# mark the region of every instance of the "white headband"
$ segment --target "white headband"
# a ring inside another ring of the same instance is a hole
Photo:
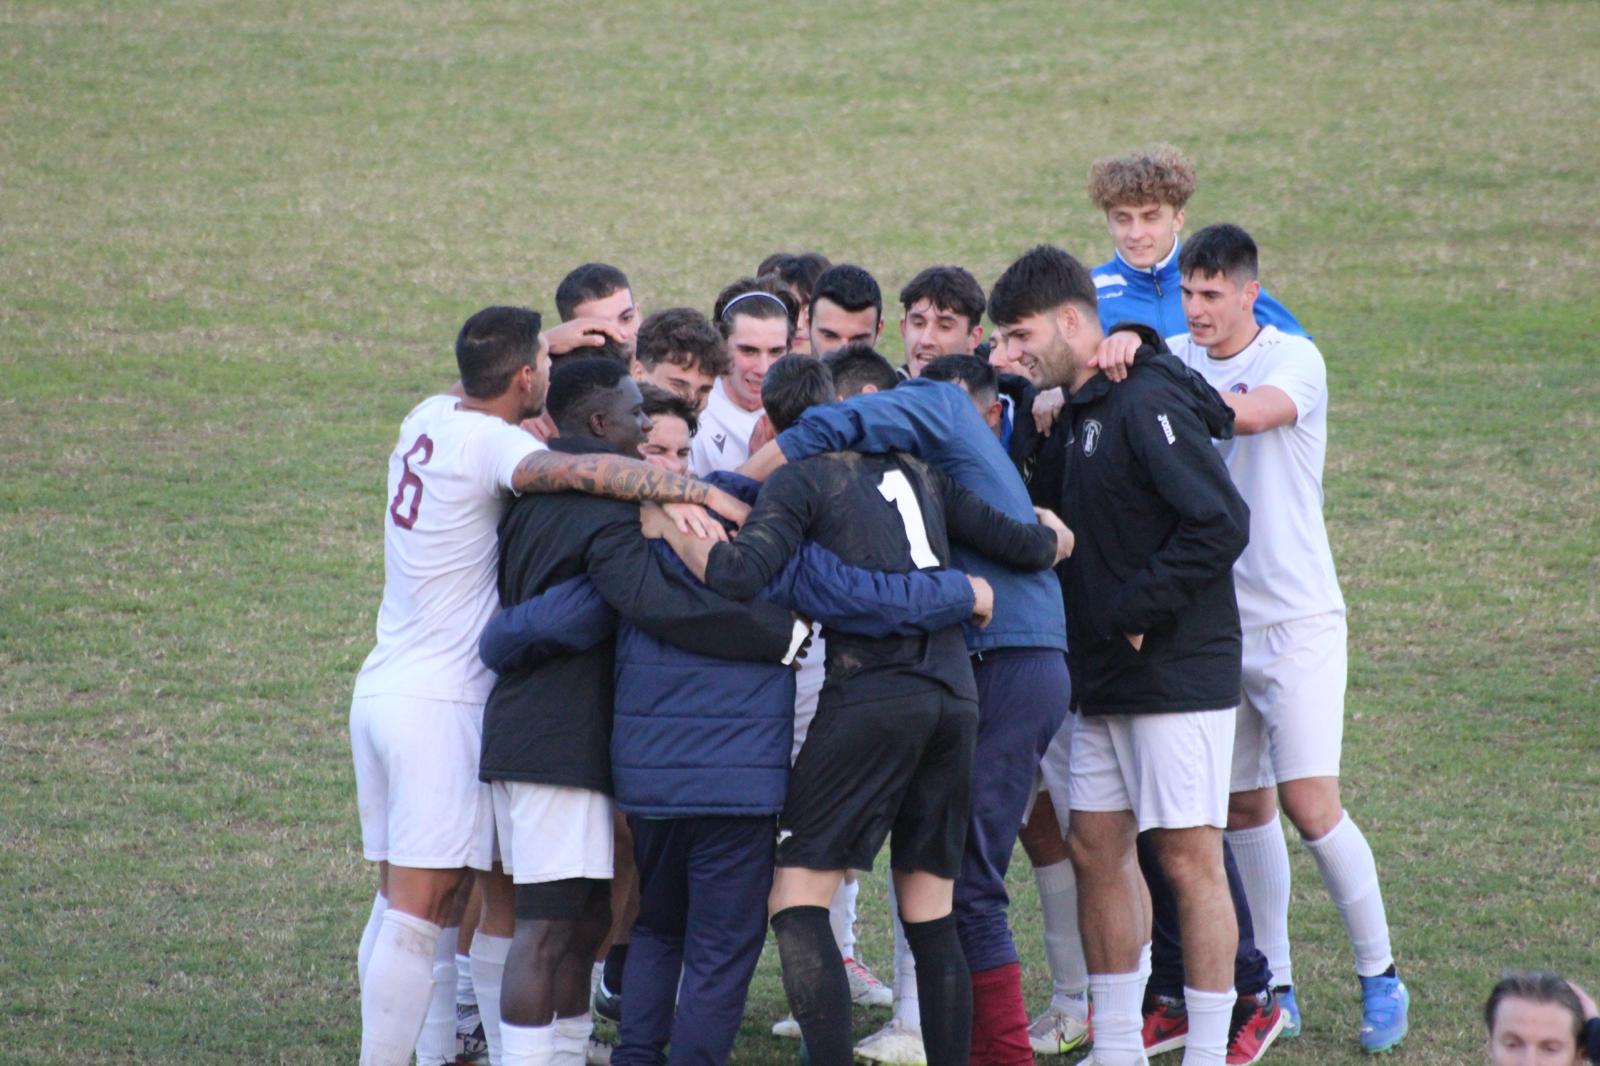
[[[769,299],[779,306],[787,319],[789,315],[789,308],[779,297],[772,293],[760,290],[755,290],[738,295],[730,300],[724,307],[721,314],[721,320],[728,321],[730,313],[739,302],[753,297],[757,297]]]

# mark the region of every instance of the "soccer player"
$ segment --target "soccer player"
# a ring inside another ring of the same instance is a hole
[[[1215,388],[1235,413],[1235,438],[1217,446],[1252,515],[1250,544],[1234,568],[1244,639],[1243,699],[1238,714],[1228,836],[1244,877],[1262,946],[1276,981],[1292,997],[1288,926],[1290,868],[1278,808],[1280,803],[1314,857],[1320,876],[1347,929],[1364,1002],[1359,1041],[1365,1052],[1388,1051],[1407,1034],[1409,993],[1395,972],[1388,925],[1372,849],[1340,801],[1339,776],[1347,660],[1345,610],[1322,514],[1328,398],[1323,358],[1311,340],[1259,322],[1255,309],[1260,296],[1257,247],[1247,232],[1232,224],[1203,228],[1181,251],[1179,261],[1188,334],[1173,341],[1173,351]]]
[[[698,429],[698,420],[690,404],[674,393],[646,384],[641,387],[644,412],[651,422],[651,428],[642,447],[642,456],[647,463],[678,474],[686,474],[689,469],[691,442]]]
[[[699,477],[717,470],[735,470],[748,459],[750,440],[762,415],[761,384],[772,363],[788,353],[794,336],[797,311],[793,298],[780,284],[765,279],[747,278],[732,283],[717,296],[712,317],[728,345],[729,369],[716,381],[701,417],[701,427],[692,450],[691,467]]]
[[[917,274],[900,292],[903,311],[900,326],[905,355],[904,367],[908,377],[918,377],[928,362],[941,356],[971,354],[982,340],[983,332],[981,321],[985,306],[985,294],[975,278],[961,266],[930,266]]]
[[[494,531],[510,494],[582,489],[626,499],[661,498],[714,503],[727,514],[742,515],[744,505],[714,488],[613,455],[554,455],[516,424],[542,410],[550,352],[594,343],[585,326],[541,332],[537,312],[493,306],[469,318],[455,342],[461,392],[425,399],[405,418],[389,461],[385,526],[385,588],[377,622],[377,643],[363,665],[352,698],[350,729],[365,857],[379,864],[380,886],[358,953],[362,1001],[362,1063],[378,1066],[408,1062],[443,969],[442,950],[454,948],[454,936],[440,937],[469,869],[489,870],[492,842],[487,791],[476,778],[482,707],[494,680],[475,655],[476,634],[494,608]],[[487,1031],[496,1022],[497,950],[505,945],[500,927],[485,927],[474,940],[474,974]]]
[[[851,344],[862,343],[875,346],[883,331],[881,290],[875,279],[865,270],[852,264],[837,264],[824,271],[818,278],[809,303],[810,341],[811,354],[819,357]]]
[[[642,314],[635,301],[626,274],[610,264],[590,262],[575,268],[565,276],[557,288],[555,300],[558,313],[564,323],[579,318],[595,318],[613,325],[620,341],[630,357],[634,354]]]
[[[1113,388],[1095,365],[1102,335],[1090,272],[1062,250],[1041,245],[1010,265],[990,292],[989,315],[1025,373],[1041,388],[1064,387],[1070,396],[1066,420],[1071,435],[1059,512],[1086,545],[1068,562],[1063,581],[1077,722],[1072,741],[1068,847],[1078,877],[1080,920],[1095,1012],[1095,1060],[1108,1066],[1143,1063],[1141,1000],[1148,969],[1149,903],[1136,862],[1135,837],[1150,830],[1178,902],[1184,942],[1189,1031],[1184,1066],[1211,1066],[1225,1062],[1234,1007],[1233,962],[1238,935],[1222,862],[1222,832],[1227,820],[1227,784],[1239,680],[1239,625],[1231,568],[1247,540],[1249,514],[1209,440],[1228,431],[1233,413],[1147,332],[1148,347],[1123,383]]]
[[[979,694],[978,754],[965,856],[953,898],[957,930],[973,981],[973,1049],[980,1060],[999,1063],[1028,1062],[1031,1056],[1018,957],[1008,927],[1005,873],[1031,794],[1041,754],[1067,715],[1071,687],[1062,654],[1067,644],[1060,587],[1052,573],[1020,573],[957,545],[954,550],[960,568],[985,576],[997,589],[997,617],[987,628],[966,627],[965,635]],[[792,461],[836,451],[908,452],[936,466],[992,506],[1020,520],[1032,513],[1028,492],[1003,449],[961,391],[945,383],[916,379],[894,386],[893,368],[872,351],[852,346],[826,360],[879,365],[876,390],[831,407],[813,408],[749,465],[760,474],[787,458]],[[857,1048],[861,1056],[884,1062],[921,1062],[920,1009],[910,949],[896,936],[894,1018]]]
[[[530,1066],[578,1061],[592,1035],[589,976],[591,960],[610,929],[614,833],[609,749],[614,649],[609,641],[578,653],[499,674],[484,709],[480,777],[490,782],[500,854],[515,888],[516,929],[505,963],[499,1032],[505,1066]],[[513,502],[500,525],[500,601],[513,605],[576,573],[586,573],[607,602],[656,636],[673,635],[695,651],[777,662],[790,652],[794,626],[787,610],[736,606],[668,572],[640,534],[637,509],[624,503],[571,493]],[[625,369],[611,360],[589,359],[566,364],[553,373],[547,402],[562,434],[552,447],[568,454],[637,454],[650,425],[637,387]],[[731,616],[737,620],[738,641],[719,641]]]
[[[832,264],[825,256],[816,252],[794,254],[776,253],[763,260],[756,272],[758,276],[776,275],[793,296],[799,309],[796,333],[791,345],[791,353],[802,354],[810,351],[809,303],[817,280]]]
[[[873,641],[830,630],[828,679],[813,727],[796,763],[779,828],[778,863],[770,908],[783,962],[785,988],[814,1063],[850,1063],[850,995],[826,907],[846,869],[867,868],[893,826],[892,860],[899,908],[917,965],[922,1027],[932,1064],[967,1061],[971,1019],[970,981],[951,911],[954,878],[961,865],[973,744],[977,727],[976,691],[958,630],[952,628],[930,637]],[[669,535],[693,570],[703,568],[712,587],[736,596],[753,594],[808,535],[854,564],[897,571],[938,565],[947,554],[945,531],[1017,568],[1040,570],[1071,548],[1065,527],[1020,522],[988,506],[941,473],[907,456],[833,453],[783,467],[768,480],[752,517],[749,537],[730,554],[703,553]],[[807,408],[834,398],[827,366],[793,355],[775,366],[762,391],[769,416],[781,431]]]
[[[1122,322],[1143,322],[1165,339],[1185,332],[1178,261],[1185,206],[1197,187],[1195,166],[1176,148],[1161,145],[1129,155],[1098,160],[1091,166],[1088,184],[1089,199],[1104,214],[1114,245],[1114,257],[1092,269],[1100,320],[1105,331]],[[1302,336],[1306,333],[1287,309],[1263,290],[1253,310],[1258,323]]]
[[[716,379],[729,371],[729,361],[726,344],[721,334],[703,315],[691,308],[681,307],[657,312],[648,317],[640,328],[637,340],[637,361],[634,365],[634,376],[643,384],[650,384],[677,395],[690,405],[692,413],[698,414],[705,408]]]

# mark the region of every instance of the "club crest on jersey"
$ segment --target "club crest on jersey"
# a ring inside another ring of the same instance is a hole
[[[1102,429],[1101,422],[1092,419],[1085,422],[1083,428],[1083,454],[1087,457],[1093,455],[1097,448]]]
[[[1240,394],[1245,394],[1249,392],[1249,386],[1245,383],[1239,382],[1231,385],[1229,391]]]

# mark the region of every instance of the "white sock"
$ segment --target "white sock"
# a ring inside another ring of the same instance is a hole
[[[556,1033],[554,1025],[533,1027],[501,1023],[498,1028],[504,1048],[503,1059],[505,1066],[552,1066],[556,1061]],[[476,957],[477,942],[475,938],[473,950]]]
[[[915,960],[905,936],[903,924],[898,911],[898,900],[892,877],[888,880],[888,897],[891,910],[894,947],[893,968],[893,1017],[904,1027],[920,1034],[921,1030],[920,1002],[916,979]]]
[[[1291,869],[1281,820],[1275,815],[1269,822],[1255,828],[1227,831],[1226,837],[1234,855],[1244,886],[1254,928],[1255,943],[1268,962],[1273,986],[1293,985],[1288,923],[1291,882]]]
[[[1181,1066],[1225,1066],[1230,1023],[1237,996],[1232,990],[1217,992],[1198,990],[1185,986],[1184,991],[1188,1020],[1188,1032]]]
[[[511,942],[511,938],[488,935],[480,928],[474,938],[469,952],[473,986],[477,997],[480,1018],[484,1028],[491,1066],[503,1066],[501,1008],[501,990],[506,959]]]
[[[417,1066],[453,1066],[456,1052],[454,950],[459,931],[458,927],[446,927],[438,938],[432,969],[433,984],[429,1003],[415,1049]]]
[[[435,948],[442,931],[438,925],[389,907],[385,912],[369,961],[361,996],[362,1016],[361,1066],[408,1066],[427,1010],[432,991]]]
[[[1098,1066],[1143,1066],[1146,1062],[1142,1040],[1142,1006],[1146,976],[1137,971],[1130,973],[1088,975],[1088,985],[1094,1008],[1094,1060]]]
[[[1364,836],[1345,811],[1341,820],[1328,834],[1316,841],[1306,841],[1328,892],[1345,925],[1354,954],[1357,974],[1361,976],[1374,976],[1387,970],[1393,963],[1388,925],[1373,854]]]
[[[380,891],[374,897],[369,916],[361,938],[358,950],[358,982],[364,985],[371,954],[381,926],[383,916],[387,908],[387,901]]]
[[[470,957],[469,955],[457,953],[454,957],[456,972],[456,989],[455,996],[457,1005],[476,1006],[476,995],[472,979]]]
[[[855,939],[856,905],[860,881],[842,881],[830,902],[830,923],[842,956],[846,959],[854,958]]]
[[[1141,947],[1137,971],[1141,979],[1141,990],[1152,974],[1153,966],[1153,942],[1147,940]]]
[[[554,1046],[555,1054],[551,1061],[553,1066],[586,1066],[587,1043],[594,1029],[592,1016],[587,1013],[572,1017],[556,1017],[553,1027],[555,1035]]]
[[[1064,860],[1052,865],[1034,868],[1043,921],[1045,951],[1053,985],[1052,1005],[1061,1008],[1080,1020],[1087,1019],[1086,992],[1088,977],[1078,925],[1076,876],[1070,861]]]

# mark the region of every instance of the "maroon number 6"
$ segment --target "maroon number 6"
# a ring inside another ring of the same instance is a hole
[[[411,469],[411,459],[421,453],[416,465],[425,465],[431,458],[434,446],[427,434],[419,436],[412,446],[403,456],[404,473],[400,479],[396,494],[388,510],[396,525],[405,529],[412,529],[417,518],[423,495],[423,483],[419,475]],[[402,513],[401,506],[406,497],[408,488],[412,490],[408,512]]]

